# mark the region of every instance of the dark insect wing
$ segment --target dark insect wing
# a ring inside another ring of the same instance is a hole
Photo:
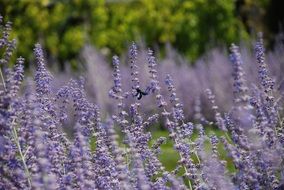
[[[144,95],[148,95],[148,93],[146,92],[141,91],[141,94]]]
[[[149,94],[150,88],[151,87],[147,87],[145,92],[138,88],[136,88],[136,94],[135,95],[139,101],[141,99],[143,95],[145,96]]]
[[[135,96],[138,96],[140,93],[141,92],[140,89],[139,90],[137,87]]]
[[[149,91],[150,93],[151,88],[152,87],[148,86],[145,91],[145,94],[146,92],[148,96]]]
[[[137,97],[137,98],[139,101],[142,97],[142,93],[140,92]]]

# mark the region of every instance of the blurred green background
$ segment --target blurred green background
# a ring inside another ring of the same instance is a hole
[[[131,41],[142,42],[149,46],[157,48],[163,52],[165,44],[169,43],[192,62],[210,48],[235,42],[246,41],[258,31],[264,31],[267,40],[272,43],[274,35],[279,32],[280,25],[283,21],[283,14],[281,10],[281,0],[175,0],[79,0],[0,0],[0,13],[5,20],[13,22],[12,37],[17,39],[18,43],[17,56],[21,55],[28,60],[32,60],[32,50],[35,43],[40,41],[45,49],[48,58],[60,64],[60,68],[64,70],[64,63],[75,65],[81,48],[86,44],[92,44],[104,54],[110,56],[124,52]]]

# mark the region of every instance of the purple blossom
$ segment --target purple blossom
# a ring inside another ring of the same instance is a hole
[[[121,80],[121,76],[119,68],[120,62],[119,63],[119,58],[116,56],[114,56],[113,59],[113,63],[114,71],[113,75],[114,79],[114,87],[111,89],[110,94],[111,97],[116,95],[117,93],[121,93],[122,91],[121,86],[122,88]]]
[[[241,102],[245,105],[247,105],[249,97],[248,94],[248,87],[246,86],[246,82],[244,78],[243,64],[240,52],[239,51],[239,47],[233,44],[232,43],[230,50],[231,52],[230,57],[231,61],[233,64],[233,71],[234,83],[233,85],[234,87],[235,101],[237,104]]]
[[[132,87],[133,91],[133,95],[135,95],[136,91],[136,89],[138,89],[140,88],[140,84],[138,74],[139,74],[137,62],[137,55],[138,55],[137,51],[137,47],[135,43],[133,42],[131,46],[130,45],[129,55],[130,61],[131,75]]]
[[[38,94],[40,96],[49,94],[51,92],[51,88],[50,84],[52,80],[52,77],[48,70],[46,69],[46,65],[44,57],[42,48],[40,44],[36,44],[34,50],[34,52],[36,60],[36,68],[35,79],[34,79],[36,83],[36,91]]]
[[[262,33],[260,33],[259,32],[258,37],[255,47],[255,50],[256,58],[259,68],[259,70],[258,71],[261,84],[264,89],[265,92],[268,93],[272,91],[274,87],[274,82],[270,77],[268,74],[268,70],[267,65],[265,61],[265,51],[263,42]]]

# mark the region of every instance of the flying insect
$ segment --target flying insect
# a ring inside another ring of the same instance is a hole
[[[136,94],[135,95],[139,101],[143,96],[144,96],[148,95],[150,90],[150,87],[147,87],[145,91],[141,90],[140,88],[136,88]]]

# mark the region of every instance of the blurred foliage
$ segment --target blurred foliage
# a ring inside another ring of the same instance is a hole
[[[255,1],[209,0],[161,0],[157,1],[147,0],[57,0],[0,0],[0,13],[4,16],[5,20],[11,20],[14,24],[13,37],[15,37],[21,45],[18,48],[18,54],[22,55],[30,61],[33,45],[38,41],[43,44],[48,57],[52,57],[61,63],[76,59],[81,48],[87,43],[93,44],[107,55],[118,54],[122,53],[131,41],[141,41],[145,42],[147,46],[152,45],[163,49],[164,45],[169,42],[182,53],[193,60],[210,48],[219,44],[235,42],[248,39],[248,31],[245,24],[237,15],[243,11],[245,6],[249,6]],[[267,6],[267,0],[261,0],[255,7],[263,7]]]
[[[236,15],[245,27],[246,31],[250,34],[255,35],[257,32],[262,31],[266,40],[266,45],[271,48],[274,48],[278,44],[284,41],[283,31],[284,21],[284,11],[282,10],[284,5],[284,1],[280,0],[236,0]]]

